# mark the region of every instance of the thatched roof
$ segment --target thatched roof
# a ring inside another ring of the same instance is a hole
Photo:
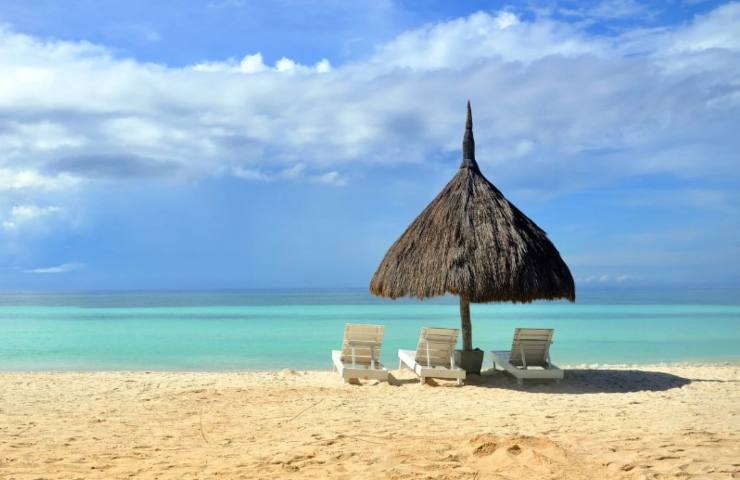
[[[370,289],[373,294],[393,298],[408,296],[423,298],[449,293],[465,297],[475,303],[496,301],[529,302],[539,299],[560,299],[575,300],[575,289],[573,277],[560,255],[543,230],[503,196],[501,192],[483,176],[476,161],[470,106],[468,102],[468,113],[463,144],[463,160],[459,170],[453,178],[389,249],[371,280]]]

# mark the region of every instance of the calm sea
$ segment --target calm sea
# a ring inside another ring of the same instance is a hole
[[[395,366],[397,348],[414,348],[421,326],[459,326],[459,311],[454,296],[421,302],[408,300],[392,301],[377,299],[360,290],[333,291],[169,292],[87,293],[0,293],[0,370],[207,370],[330,369],[330,349],[339,347],[345,322],[385,324],[386,336],[382,357],[388,365]],[[551,357],[559,364],[637,363],[740,360],[740,289],[606,290],[580,290],[577,304],[546,302],[525,305],[495,304],[472,305],[474,345],[487,351],[508,348],[514,327],[551,327],[557,329]]]

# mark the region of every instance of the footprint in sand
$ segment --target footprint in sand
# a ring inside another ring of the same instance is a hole
[[[478,457],[483,456],[487,456],[491,454],[496,450],[497,446],[496,442],[485,442],[474,448],[473,455]]]
[[[517,444],[516,444],[507,448],[507,452],[513,455],[518,455],[522,453],[522,448]]]

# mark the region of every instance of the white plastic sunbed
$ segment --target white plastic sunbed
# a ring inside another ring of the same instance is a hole
[[[440,378],[457,380],[458,385],[462,385],[466,375],[465,371],[455,365],[453,354],[458,335],[458,329],[424,327],[421,331],[418,343],[417,350],[398,350],[399,370],[405,366],[415,372],[420,378],[420,384],[424,385],[427,378]]]
[[[368,379],[387,380],[388,373],[379,360],[384,333],[384,326],[380,325],[354,324],[346,324],[343,339],[342,350],[332,350],[333,370],[338,372],[346,382],[361,378]]]
[[[498,366],[515,377],[520,386],[525,379],[551,379],[559,382],[564,376],[564,372],[550,362],[549,350],[555,330],[549,329],[516,328],[514,334],[511,351],[491,351],[494,370]]]

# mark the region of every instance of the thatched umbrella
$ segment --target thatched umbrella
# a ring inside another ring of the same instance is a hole
[[[463,158],[460,168],[452,179],[389,249],[371,280],[370,289],[373,294],[394,299],[404,296],[424,298],[448,294],[459,295],[464,350],[472,350],[472,336],[470,320],[470,303],[503,302],[529,302],[539,299],[567,299],[575,302],[575,289],[573,277],[560,255],[543,230],[503,196],[501,192],[483,176],[476,161],[471,109],[468,101],[466,126],[463,142]]]

